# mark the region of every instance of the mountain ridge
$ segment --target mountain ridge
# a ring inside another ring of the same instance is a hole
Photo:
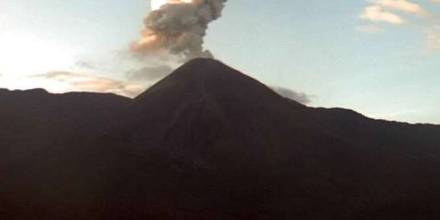
[[[4,187],[0,192],[0,218],[9,219],[206,219],[212,220],[265,219],[436,219],[440,216],[440,178],[437,174],[440,157],[440,126],[406,124],[371,119],[351,110],[337,109],[311,108],[279,96],[268,87],[218,61],[198,58],[186,64],[135,99],[130,99],[108,94],[78,93],[54,95],[38,90],[27,92],[0,92],[0,179]]]

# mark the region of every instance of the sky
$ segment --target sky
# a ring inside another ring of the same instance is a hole
[[[268,85],[290,90],[307,98],[308,105],[316,107],[339,107],[352,109],[370,117],[416,123],[440,123],[440,0],[278,0],[266,1],[244,0],[228,0],[221,17],[210,24],[205,40],[204,47],[210,50],[216,58]],[[70,1],[48,0],[0,0],[0,88],[14,89],[44,88],[52,92],[85,91],[112,92],[128,96],[135,96],[171,71],[159,63],[156,59],[133,57],[129,50],[130,45],[139,39],[144,17],[150,12],[150,0],[82,0]],[[146,70],[151,74],[142,75]]]

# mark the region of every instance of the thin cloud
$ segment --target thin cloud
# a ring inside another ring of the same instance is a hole
[[[360,17],[361,19],[370,21],[375,22],[383,22],[391,24],[398,25],[405,23],[404,19],[398,15],[391,12],[385,11],[381,6],[375,5],[371,5],[373,6],[367,6],[361,14]]]
[[[292,90],[287,88],[279,87],[273,86],[275,87],[271,87],[273,90],[274,91],[279,94],[279,95],[289,99],[291,99],[300,103],[305,104],[310,104],[313,97],[307,94],[295,91]]]
[[[429,13],[419,4],[406,0],[368,0],[369,4],[365,7],[359,17],[364,20],[372,22],[381,22],[396,25],[400,25],[406,23],[406,21],[401,15],[396,13],[401,12],[412,15],[428,15]]]
[[[425,9],[420,5],[406,0],[378,0],[374,1],[375,4],[381,6],[386,9],[404,12],[412,14],[422,15],[427,13]]]
[[[134,97],[139,94],[145,89],[144,85],[134,82],[129,81],[117,80],[109,78],[97,76],[93,76],[84,74],[65,71],[53,71],[43,74],[35,75],[31,77],[49,80],[66,83],[71,87],[70,91],[85,91],[92,92],[109,93],[113,93],[121,95],[130,97]]]
[[[440,51],[440,30],[439,26],[440,21],[437,12],[433,10],[429,12],[425,9],[431,4],[439,4],[440,0],[431,0],[422,5],[409,0],[366,0],[368,3],[358,17],[362,20],[367,22],[354,28],[356,31],[364,33],[377,33],[385,30],[384,24],[388,24],[402,26],[409,23],[413,25],[409,26],[405,26],[413,29],[411,31],[419,32],[418,33],[424,36],[425,43],[427,52]],[[410,15],[416,15],[422,18],[416,22]]]

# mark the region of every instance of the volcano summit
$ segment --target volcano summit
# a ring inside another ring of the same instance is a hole
[[[433,125],[415,125],[371,119],[350,110],[311,108],[280,96],[261,83],[217,61],[210,59],[195,59],[185,64],[170,75],[134,99],[130,99],[108,94],[74,93],[55,95],[42,90],[20,91],[0,90],[0,219],[223,219],[438,219],[440,215],[440,127]]]

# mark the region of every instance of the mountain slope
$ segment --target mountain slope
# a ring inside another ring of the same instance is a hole
[[[372,120],[350,111],[338,109],[311,109],[280,97],[263,85],[215,61],[209,60],[193,60],[135,100],[133,120],[127,119],[127,126],[123,128],[121,148],[148,161],[166,161],[163,165],[171,174],[158,182],[178,182],[180,189],[165,189],[169,191],[176,190],[170,200],[178,206],[188,205],[187,196],[174,197],[181,189],[204,204],[215,204],[202,207],[221,213],[226,209],[242,218],[253,218],[263,215],[257,211],[261,205],[258,201],[272,201],[266,205],[268,216],[275,215],[272,211],[290,216],[304,215],[308,218],[315,216],[360,217],[361,213],[376,212],[392,203],[398,203],[396,208],[383,211],[384,219],[415,206],[413,215],[406,214],[399,217],[425,215],[427,210],[421,211],[412,200],[419,197],[421,192],[429,192],[431,196],[422,198],[421,204],[432,205],[434,186],[439,180],[435,175],[436,162],[439,157],[440,132],[437,126],[411,125]],[[144,171],[131,169],[127,173]],[[195,176],[193,181],[188,180],[188,176]],[[126,193],[139,195],[136,191]],[[181,174],[182,179],[173,179]],[[127,141],[134,143],[127,146]]]
[[[101,94],[83,93],[51,94],[41,89],[23,91],[0,90],[0,219],[63,219],[55,217],[64,210],[69,210],[73,205],[74,201],[80,201],[85,199],[77,199],[95,192],[94,186],[102,183],[93,184],[91,176],[96,175],[96,169],[84,160],[92,154],[95,160],[99,160],[95,152],[96,148],[88,146],[88,143],[95,139],[108,127],[118,123],[119,115],[126,110],[131,100],[129,99],[109,94]]]
[[[0,192],[0,214],[10,219],[68,219],[324,219],[437,219],[440,215],[440,177],[437,170],[440,164],[440,127],[432,125],[413,125],[369,119],[350,110],[311,108],[281,97],[257,81],[217,61],[206,59],[196,59],[184,65],[160,82],[133,100],[106,95],[89,94],[72,99],[64,95],[39,95],[53,97],[34,102],[35,98],[19,98],[10,94],[0,94],[27,107],[19,107],[10,101],[1,115],[4,122],[0,140],[0,150],[20,149],[18,142],[11,141],[11,137],[23,141],[36,152],[15,163],[15,157],[5,154],[5,173],[13,176],[6,182],[9,187]],[[42,135],[33,128],[34,124],[44,126],[55,124],[55,128]],[[34,134],[17,136],[7,130],[17,124],[23,124],[15,133]],[[59,116],[53,113],[54,106],[64,106]],[[25,111],[37,106],[41,111]],[[8,118],[14,119],[8,125]],[[77,107],[70,109],[74,102]]]

